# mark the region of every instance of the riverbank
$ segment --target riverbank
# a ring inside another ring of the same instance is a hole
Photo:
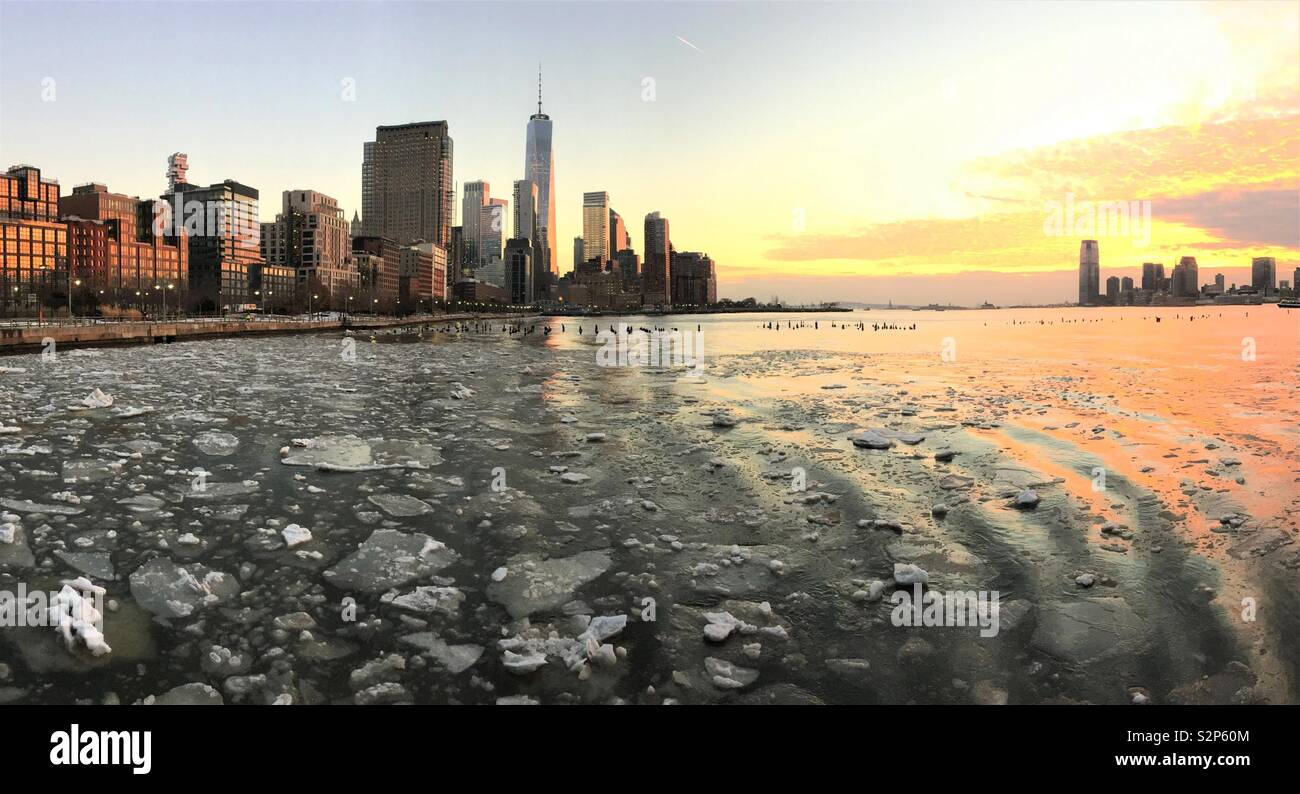
[[[420,315],[402,318],[364,316],[332,317],[328,319],[270,318],[255,320],[230,320],[218,318],[200,318],[168,322],[157,321],[52,323],[0,326],[0,355],[40,352],[52,341],[57,348],[69,348],[155,344],[238,336],[255,336],[349,330],[378,330],[481,319],[516,319],[532,315],[462,314]]]

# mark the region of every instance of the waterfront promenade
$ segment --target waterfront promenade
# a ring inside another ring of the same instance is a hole
[[[76,347],[160,343],[229,336],[254,336],[339,330],[371,330],[437,324],[483,318],[516,319],[522,315],[456,313],[452,314],[426,314],[397,317],[362,315],[324,315],[317,317],[265,317],[254,319],[210,318],[190,318],[166,321],[98,321],[90,319],[45,321],[0,321],[0,355],[41,351],[52,340],[57,347]]]

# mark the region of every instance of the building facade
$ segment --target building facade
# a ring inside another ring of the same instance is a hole
[[[298,285],[304,287],[315,278],[317,268],[340,268],[350,249],[351,229],[335,199],[317,191],[305,190],[290,190],[282,193],[282,209],[274,222],[261,224],[261,255],[267,263],[294,268]]]
[[[261,263],[260,228],[258,206],[259,192],[255,189],[231,179],[205,187],[179,183],[176,192],[162,197],[166,208],[160,226],[170,238],[183,233],[188,243],[189,275],[189,306],[200,312],[213,312],[250,303],[249,267]]]
[[[1100,294],[1100,273],[1098,244],[1096,240],[1083,240],[1080,247],[1078,305],[1094,305],[1098,302]]]
[[[179,237],[169,239],[155,230],[155,202],[109,192],[105,185],[93,183],[76,187],[71,194],[59,198],[60,213],[68,225],[74,283],[80,282],[73,298],[83,311],[97,304],[104,313],[113,313],[113,309],[137,309],[151,314],[166,310],[169,314],[189,305],[188,245],[182,229]]]
[[[539,71],[538,100],[538,112],[530,117],[527,127],[524,178],[537,186],[537,207],[539,234],[543,251],[543,260],[537,269],[548,273],[548,283],[558,278],[558,258],[555,195],[555,166],[552,135],[553,131],[551,118],[542,112],[541,89],[541,77]],[[546,285],[538,284],[538,290],[543,289]]]
[[[55,299],[69,290],[68,229],[59,219],[60,188],[57,181],[43,178],[39,168],[18,164],[0,176],[0,309],[4,316],[34,316],[41,312],[45,303],[55,306]]]
[[[373,311],[395,312],[400,295],[401,263],[401,251],[403,247],[388,237],[364,236],[352,239],[353,254],[367,254],[369,259],[355,260],[360,274],[361,285],[369,309]]]
[[[462,263],[466,268],[471,269],[480,263],[479,248],[482,210],[490,202],[490,182],[478,180],[465,184],[462,211]]]
[[[419,240],[436,243],[444,247],[449,244],[455,198],[453,176],[453,145],[446,120],[380,127],[362,163],[362,222],[367,236],[382,237],[404,244]]]
[[[530,305],[535,301],[534,283],[533,240],[527,237],[515,237],[507,241],[505,252],[505,287],[507,291],[509,303],[513,305]]]
[[[671,252],[671,288],[672,302],[674,306],[706,306],[716,303],[716,274],[713,261],[707,254],[694,252]]]
[[[608,192],[585,192],[583,198],[583,244],[586,260],[597,259],[603,262],[610,258],[610,201]]]
[[[503,243],[508,236],[509,220],[509,203],[507,199],[489,198],[487,203],[480,210],[478,241],[478,265],[502,259]]]
[[[1264,295],[1277,294],[1276,261],[1274,257],[1254,257],[1252,261],[1251,269],[1252,277],[1252,285]]]
[[[670,305],[673,300],[670,277],[671,251],[671,242],[669,221],[657,212],[652,212],[645,217],[644,228],[644,240],[645,250],[642,262],[642,275],[641,280],[643,301],[647,306]]]

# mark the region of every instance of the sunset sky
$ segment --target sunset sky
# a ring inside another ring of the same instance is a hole
[[[561,270],[567,273],[584,191],[607,190],[641,249],[643,216],[656,209],[668,216],[677,249],[707,251],[719,265],[719,296],[881,302],[1045,302],[1073,300],[1080,234],[1047,234],[1048,202],[1150,201],[1151,226],[1122,235],[1098,230],[1103,276],[1135,274],[1141,263],[1197,256],[1203,282],[1219,271],[1240,282],[1252,256],[1277,256],[1280,280],[1300,264],[1300,2],[1150,3],[474,3],[3,3],[0,13],[0,166],[31,162],[65,187],[94,180],[131,195],[156,196],[163,190],[166,155],[187,151],[192,182],[236,179],[261,190],[263,220],[273,219],[282,189],[317,189],[338,198],[350,217],[359,206],[361,146],[377,125],[446,118],[454,139],[457,182],[485,179],[501,197],[522,174],[526,121],[535,108],[537,62],[545,71],[545,111],[554,119]],[[356,101],[343,100],[344,79],[355,79]]]

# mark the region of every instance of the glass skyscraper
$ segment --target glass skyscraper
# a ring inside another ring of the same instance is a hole
[[[537,204],[539,235],[543,242],[545,261],[540,269],[550,274],[552,278],[558,276],[558,268],[556,244],[556,210],[553,200],[555,193],[555,169],[552,136],[552,123],[549,116],[542,112],[541,91],[541,76],[539,70],[538,101],[538,112],[531,116],[527,126],[527,135],[524,178],[537,185]],[[540,290],[545,286],[537,283],[536,288]]]

